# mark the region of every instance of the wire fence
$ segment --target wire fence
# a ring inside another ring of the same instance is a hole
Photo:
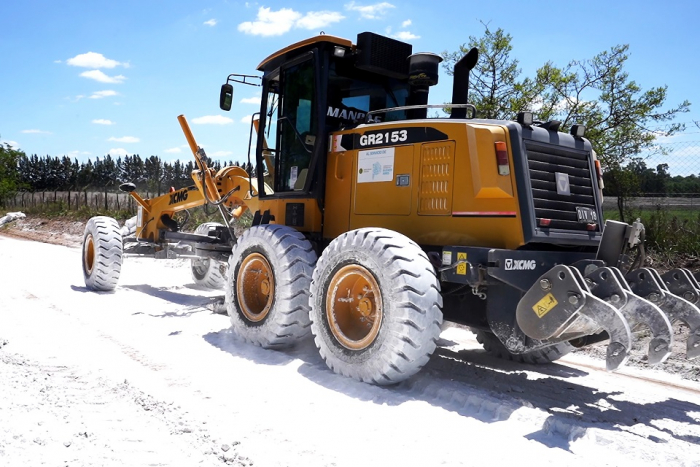
[[[686,177],[691,175],[700,176],[700,141],[678,141],[680,142],[660,143],[658,145],[661,150],[654,153],[643,159],[647,167],[651,169],[656,169],[659,164],[668,164],[668,172],[671,177],[678,176]]]
[[[8,209],[24,210],[52,205],[59,205],[63,210],[76,211],[85,208],[97,210],[113,211],[125,210],[136,213],[136,203],[130,195],[125,193],[96,192],[92,191],[42,191],[40,192],[19,192],[13,197],[8,198],[5,203]],[[145,197],[149,198],[152,194],[144,193]]]

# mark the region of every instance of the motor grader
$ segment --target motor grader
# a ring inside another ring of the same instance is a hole
[[[469,73],[479,58],[475,48],[455,64],[452,103],[429,105],[429,88],[438,82],[439,55],[413,52],[411,45],[369,32],[359,34],[356,42],[324,34],[293,44],[268,56],[257,68],[263,76],[229,75],[220,92],[220,109],[230,111],[234,83],[262,86],[261,108],[251,122],[249,153],[255,153],[254,174],[237,167],[209,168],[204,150],[197,145],[183,116],[178,117],[197,164],[191,186],[151,199],[142,199],[129,182],[121,186],[138,202],[138,215],[131,233],[107,217],[92,218],[86,226],[83,247],[83,270],[88,288],[107,291],[116,287],[123,256],[146,255],[158,258],[191,257],[194,282],[210,287],[224,287],[226,307],[234,332],[244,340],[270,349],[290,346],[311,333],[324,360],[333,371],[369,383],[392,384],[416,374],[434,351],[443,319],[471,327],[487,351],[526,363],[550,363],[574,348],[608,340],[606,366],[611,371],[626,362],[639,329],[651,335],[647,362],[655,365],[670,356],[676,320],[689,328],[687,358],[700,355],[700,285],[691,272],[680,268],[662,275],[644,266],[644,225],[602,221],[602,171],[582,125],[573,125],[568,133],[559,132],[559,121],[537,122],[530,112],[521,112],[515,121],[478,119],[476,109],[467,103]],[[216,206],[222,214],[222,224],[205,224],[192,233],[183,232],[177,214],[206,203]],[[248,209],[253,215],[253,225],[237,238],[232,225]],[[450,107],[450,116],[428,118],[429,109]]]

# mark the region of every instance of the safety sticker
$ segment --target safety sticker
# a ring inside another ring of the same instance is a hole
[[[467,253],[465,252],[457,252],[457,260],[458,262],[462,261],[466,261],[465,262],[458,264],[456,270],[456,274],[461,275],[466,275],[467,271],[467,262],[466,264],[467,257]]]
[[[387,148],[383,149],[378,149],[362,151],[358,151],[358,170],[357,183],[380,182],[393,181],[394,177],[394,148]]]
[[[559,304],[551,292],[546,295],[532,307],[534,311],[537,315],[540,318],[544,317],[551,310]]]

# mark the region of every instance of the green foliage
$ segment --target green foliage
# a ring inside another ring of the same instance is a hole
[[[683,124],[672,124],[660,130],[659,124],[673,120],[680,113],[689,112],[690,103],[686,100],[674,107],[664,109],[667,96],[667,86],[662,86],[644,90],[634,81],[624,69],[628,58],[629,45],[616,45],[609,50],[601,52],[589,60],[572,61],[563,68],[557,68],[550,61],[537,71],[537,81],[542,89],[542,107],[538,113],[543,120],[557,119],[562,122],[562,130],[567,132],[572,124],[583,124],[587,127],[586,137],[590,140],[604,167],[611,168],[618,167],[646,150],[653,149],[656,138],[660,136],[669,136],[685,128]]]
[[[586,60],[574,60],[560,68],[549,61],[538,69],[534,78],[520,79],[521,71],[517,59],[511,58],[512,37],[499,28],[494,33],[486,24],[484,35],[479,38],[470,36],[468,45],[462,45],[458,52],[442,53],[445,68],[451,73],[456,62],[473,46],[479,47],[480,57],[470,80],[470,102],[476,106],[479,116],[489,118],[513,119],[519,111],[533,110],[541,121],[556,120],[561,122],[560,131],[568,131],[572,124],[584,124],[587,129],[586,136],[591,142],[603,166],[608,169],[618,168],[643,151],[656,148],[654,142],[658,136],[669,136],[684,129],[684,124],[671,124],[660,130],[658,124],[672,121],[679,113],[689,112],[690,102],[684,101],[674,107],[666,108],[667,86],[661,86],[643,90],[625,70],[629,49],[629,45],[617,45]]]
[[[538,90],[534,81],[529,78],[518,80],[522,70],[518,67],[519,61],[510,57],[512,36],[499,28],[494,32],[485,25],[485,36],[478,38],[470,35],[468,44],[461,45],[458,51],[449,53],[444,51],[441,55],[444,61],[443,66],[449,75],[453,74],[454,65],[474,46],[479,50],[479,61],[470,74],[470,103],[476,106],[479,118],[512,119],[520,110],[528,110],[537,97]]]
[[[71,160],[67,155],[60,158],[48,156],[40,157],[36,155],[26,156],[23,152],[13,151],[18,154],[16,173],[23,188],[29,191],[116,191],[121,183],[128,182],[134,183],[140,191],[158,195],[164,193],[171,187],[178,189],[194,184],[190,175],[195,168],[193,160],[183,163],[178,160],[171,162],[163,161],[157,156],[150,156],[144,160],[137,154],[113,159],[109,154],[104,157],[97,157],[94,162],[89,158],[87,162],[79,163],[77,159]],[[253,165],[230,161],[223,165],[239,165],[252,174]],[[217,171],[223,166],[218,160],[209,165]]]
[[[41,203],[34,206],[24,208],[23,212],[28,215],[34,215],[49,218],[65,218],[80,221],[86,221],[92,217],[97,216],[107,216],[122,221],[134,216],[133,212],[127,209],[109,209],[107,210],[99,208],[82,206],[77,209],[73,208],[69,209],[68,204],[62,200],[54,202]]]
[[[687,212],[680,215],[660,206],[642,219],[646,229],[646,243],[650,249],[668,255],[687,255],[698,256],[700,252],[700,213],[694,212]]]
[[[700,256],[700,212],[694,209],[670,209],[666,206],[658,205],[652,209],[645,209],[628,207],[626,211],[628,220],[640,219],[645,227],[645,244],[650,255],[665,264],[671,266],[676,265],[683,258]],[[605,219],[622,220],[617,211],[606,211],[604,215]]]
[[[17,190],[21,187],[21,183],[19,173],[19,161],[24,155],[23,151],[13,150],[9,144],[0,144],[0,206],[5,206],[6,199],[14,195]]]

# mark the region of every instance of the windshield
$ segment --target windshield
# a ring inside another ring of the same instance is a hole
[[[409,94],[409,87],[407,83],[356,69],[349,60],[340,60],[331,61],[329,72],[327,115],[327,123],[332,130],[363,123],[367,112],[406,105],[406,101]],[[406,119],[405,111],[394,111],[370,117],[370,122],[377,121],[393,121]]]

